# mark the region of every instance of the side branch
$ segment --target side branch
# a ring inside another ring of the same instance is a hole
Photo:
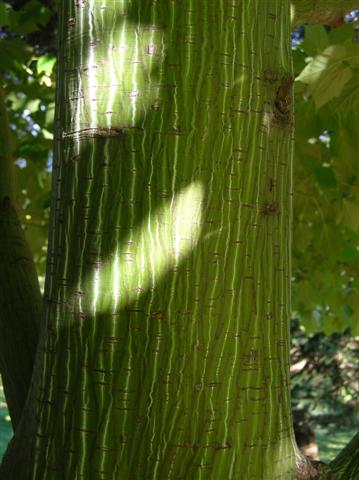
[[[333,473],[335,480],[354,480],[359,478],[359,431],[352,439],[349,443],[338,455],[330,464],[330,468]]]
[[[42,300],[34,263],[15,209],[14,165],[11,138],[4,97],[4,92],[0,86],[0,137],[3,141],[0,156],[0,278],[0,371],[13,427],[15,429],[19,422],[29,389],[38,338],[38,329],[41,316]]]
[[[296,476],[296,480],[357,480],[359,477],[359,431],[342,450],[333,461],[328,464],[318,461],[313,461],[306,456],[298,467]]]
[[[323,24],[335,27],[343,23],[343,18],[345,14],[355,9],[359,9],[359,0],[291,0],[292,22],[292,28],[295,28],[303,24],[317,24],[315,23]]]

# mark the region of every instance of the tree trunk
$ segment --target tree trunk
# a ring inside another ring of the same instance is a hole
[[[56,156],[46,287],[46,320],[27,409],[4,461],[1,479],[46,479],[293,479],[301,458],[293,436],[289,384],[290,252],[292,197],[292,81],[289,0],[248,0],[244,2],[221,0],[147,1],[63,0],[60,5],[60,34]]]
[[[5,94],[0,84],[0,136],[1,140],[0,163],[0,333],[0,371],[13,428],[16,428],[20,420],[29,390],[37,344],[39,326],[41,322],[42,308],[42,300],[35,268],[30,250],[26,242],[23,230],[15,209],[15,181],[13,147],[5,103]]]
[[[359,431],[349,443],[338,455],[329,465],[332,476],[336,480],[354,480],[359,478]]]

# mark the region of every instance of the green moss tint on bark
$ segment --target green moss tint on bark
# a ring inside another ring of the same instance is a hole
[[[181,2],[162,0],[65,0],[60,3],[60,54],[56,160],[54,167],[54,190],[46,288],[47,322],[36,373],[42,377],[30,396],[37,430],[25,435],[36,439],[34,452],[23,461],[18,447],[16,462],[8,455],[6,478],[40,479],[202,479],[292,479],[299,455],[293,438],[289,386],[290,243],[292,192],[292,92],[289,0],[186,0]]]
[[[13,428],[17,427],[24,407],[30,385],[31,378],[38,337],[38,329],[40,322],[42,306],[42,300],[37,277],[31,253],[28,247],[22,227],[15,208],[14,158],[9,124],[6,111],[4,90],[0,87],[0,137],[2,141],[0,156],[0,333],[0,371]]]

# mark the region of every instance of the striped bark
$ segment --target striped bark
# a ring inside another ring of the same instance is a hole
[[[300,458],[293,437],[289,387],[290,256],[292,196],[292,91],[289,0],[188,0],[180,1],[154,0],[63,0],[60,4],[60,42],[56,156],[46,287],[46,323],[28,407],[33,423],[24,426],[27,441],[35,443],[22,460],[23,447],[7,457],[7,479],[194,479],[292,479]]]
[[[13,428],[17,427],[21,417],[30,385],[37,344],[39,327],[42,313],[42,300],[34,263],[16,210],[14,159],[10,128],[5,105],[5,92],[0,85],[0,136],[1,140],[0,159],[0,333],[0,372]]]
[[[348,444],[329,465],[332,476],[335,480],[354,480],[359,478],[359,433],[357,433]]]

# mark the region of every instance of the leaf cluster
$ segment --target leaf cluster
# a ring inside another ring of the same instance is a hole
[[[43,2],[39,0],[31,0],[26,2],[13,1],[9,3],[0,0],[0,75],[1,87],[5,90],[7,106],[12,133],[13,155],[16,165],[17,202],[21,219],[31,246],[41,279],[44,274],[50,194],[50,177],[51,173],[54,106],[55,61],[53,33],[49,35],[48,30],[53,27],[55,20],[55,12],[51,2]]]
[[[294,309],[300,316],[307,333],[322,331],[329,335],[334,332],[343,332],[350,327],[353,336],[359,335],[359,165],[358,161],[359,143],[359,45],[355,24],[349,23],[335,29],[331,29],[318,25],[304,27],[304,39],[293,51],[296,78],[295,87],[296,135],[295,140],[293,254],[293,295]]]

